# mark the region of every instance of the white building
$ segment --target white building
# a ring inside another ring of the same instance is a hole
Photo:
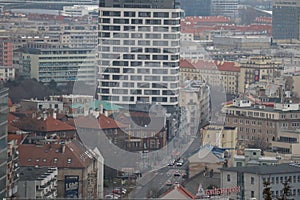
[[[236,186],[240,186],[240,192],[237,194],[232,194],[229,199],[243,199],[247,200],[249,199],[253,199],[259,200],[264,199],[263,195],[263,191],[264,187],[263,185],[264,181],[269,181],[273,198],[279,197],[283,192],[283,185],[282,183],[290,179],[291,193],[293,199],[300,199],[300,164],[291,163],[289,164],[281,164],[268,166],[266,165],[259,166],[239,167],[221,168],[221,188],[227,188]]]
[[[20,104],[21,104],[21,109],[25,111],[28,110],[34,110],[39,111],[43,110],[52,109],[56,110],[58,112],[62,112],[63,110],[63,102],[57,101],[42,100],[34,99],[23,99]]]
[[[180,15],[181,11],[178,7],[178,1],[172,0],[130,1],[121,1],[116,4],[108,0],[100,0],[99,29],[99,60],[100,76],[99,83],[100,91],[98,95],[100,100],[109,100],[116,104],[128,104],[133,105],[139,103],[151,104],[156,103],[166,106],[178,105],[179,76],[179,72]]]
[[[98,8],[98,6],[94,6],[90,5],[89,6],[85,5],[76,5],[72,6],[64,6],[63,9],[63,14],[64,16],[81,17],[85,15],[88,15],[94,12],[97,12]]]
[[[15,78],[15,68],[11,66],[0,66],[0,81],[14,80]]]
[[[28,49],[26,53],[23,53],[23,69],[30,73],[30,77],[38,80],[44,83],[48,83],[52,80],[59,84],[66,84],[67,82],[78,81],[82,81],[88,84],[95,84],[96,78],[96,57],[95,53],[91,49],[59,48],[46,48],[44,49]]]
[[[31,199],[42,198],[52,198],[52,199],[57,197],[57,176],[58,172],[56,167],[21,167],[19,172],[20,174],[20,179],[18,183],[18,197],[21,198]]]

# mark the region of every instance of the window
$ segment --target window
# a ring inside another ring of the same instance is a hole
[[[251,191],[251,198],[254,198],[254,193],[255,195],[254,191]]]
[[[228,174],[227,177],[227,181],[230,182],[231,181],[230,176],[230,174]]]
[[[251,184],[254,185],[254,177],[251,177]]]

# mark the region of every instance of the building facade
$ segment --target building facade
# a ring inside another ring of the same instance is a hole
[[[27,74],[28,77],[36,79],[44,83],[48,83],[52,80],[61,85],[63,84],[67,84],[67,82],[81,81],[87,84],[95,84],[96,78],[96,56],[94,52],[90,49],[72,48],[45,48],[43,49],[27,49],[25,54],[23,52],[23,69]]]
[[[272,28],[272,34],[274,39],[281,40],[287,40],[294,39],[299,40],[300,38],[300,2],[297,0],[274,0],[273,7]]]
[[[7,150],[8,152],[7,157],[8,155],[7,164],[7,174],[6,197],[9,198],[13,198],[17,196],[18,187],[19,175],[19,171],[18,156],[19,154],[17,140],[12,139],[14,140],[8,140],[8,146]]]
[[[180,16],[179,1],[175,0],[143,1],[131,1],[125,0],[116,2],[105,0],[100,0],[99,29],[99,74],[100,72],[99,85],[100,89],[98,95],[100,100],[109,100],[117,104],[129,104],[143,103],[147,104],[158,103],[162,105],[170,106],[178,104],[179,77],[179,57],[180,53],[179,49],[180,33]]]
[[[258,57],[251,57],[245,60],[241,60],[240,63],[240,73],[238,81],[239,83],[238,88],[238,92],[241,93],[245,93],[247,89],[250,85],[254,83],[259,82],[271,83],[275,78],[280,76],[282,69],[283,71],[282,65],[278,62],[272,61],[272,58],[270,57],[256,56]]]
[[[181,0],[180,3],[181,7],[184,11],[184,15],[187,16],[210,16],[211,9],[210,8],[211,4],[211,0]]]
[[[7,160],[7,133],[8,113],[8,89],[4,88],[0,85],[0,134],[0,198],[5,198],[6,196],[6,188]]]
[[[259,200],[264,199],[263,195],[263,191],[264,187],[263,185],[264,181],[269,181],[272,195],[272,198],[280,197],[283,193],[283,182],[290,180],[291,192],[292,198],[296,199],[300,199],[300,165],[295,163],[288,164],[280,164],[268,166],[266,165],[259,166],[239,167],[221,168],[221,188],[227,188],[236,186],[240,186],[240,192],[236,194],[231,194],[229,198],[234,200],[241,199],[251,199],[251,198]]]
[[[19,188],[18,194],[18,198],[34,199],[41,198],[50,198],[52,199],[57,197],[57,181],[58,169],[55,167],[21,167],[20,170],[20,179],[18,183],[20,190]]]
[[[211,0],[211,15],[214,16],[225,16],[229,17],[234,18],[238,17],[238,6],[239,0]]]
[[[299,107],[297,104],[283,103],[278,103],[273,107],[269,107],[262,105],[256,105],[252,106],[251,103],[248,105],[236,105],[223,108],[226,115],[225,125],[229,126],[233,126],[237,127],[237,131],[238,139],[239,143],[246,145],[251,144],[259,148],[266,148],[270,146],[271,141],[278,137],[279,132],[282,130],[294,130],[299,129]]]

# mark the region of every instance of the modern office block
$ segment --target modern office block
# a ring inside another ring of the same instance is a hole
[[[284,40],[287,39],[295,39],[299,40],[300,38],[300,29],[299,31],[300,25],[300,1],[296,0],[275,0],[273,5],[273,9],[272,30],[272,34],[274,39]]]
[[[184,15],[187,16],[210,16],[211,12],[211,0],[181,0],[180,3],[181,7],[184,11]]]

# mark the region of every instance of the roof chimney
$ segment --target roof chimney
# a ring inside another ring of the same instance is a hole
[[[62,153],[66,152],[65,151],[65,144],[63,144],[61,150]]]

